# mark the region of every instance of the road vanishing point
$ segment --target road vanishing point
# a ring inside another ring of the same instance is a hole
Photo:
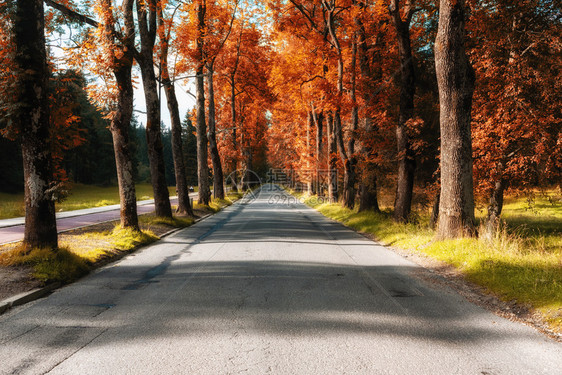
[[[325,217],[293,199],[276,186],[266,185],[253,197],[247,197],[217,214],[146,247],[40,300],[13,309],[0,317],[0,374],[408,374],[562,374],[562,345],[527,326],[501,318],[469,302],[443,283],[428,282],[422,275],[428,271],[384,247]]]

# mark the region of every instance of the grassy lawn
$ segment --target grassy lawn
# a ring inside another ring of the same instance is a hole
[[[427,213],[418,213],[419,219],[416,224],[399,224],[392,221],[390,213],[359,212],[343,208],[340,204],[323,203],[314,197],[303,198],[307,204],[324,214],[358,231],[371,234],[383,244],[418,252],[447,263],[459,269],[468,280],[480,285],[503,300],[517,302],[542,315],[544,319],[555,332],[562,333],[562,201],[559,195],[551,191],[548,195],[536,195],[532,203],[523,197],[507,197],[503,212],[504,224],[492,240],[469,238],[444,241],[434,241],[434,232],[428,225],[429,219]],[[485,212],[479,212],[480,218],[484,216]]]
[[[62,202],[56,204],[56,211],[68,211],[117,204],[119,203],[118,186],[103,187],[79,184],[74,184],[70,190],[69,196]],[[0,219],[4,219],[24,216],[24,199],[23,194],[12,194],[0,193]],[[136,184],[137,200],[146,200],[153,198],[152,186],[149,184]],[[170,196],[176,196],[175,187],[168,187]]]

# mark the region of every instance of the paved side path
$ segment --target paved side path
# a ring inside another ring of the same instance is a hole
[[[113,205],[70,211],[60,212],[56,213],[57,221],[57,230],[61,232],[81,227],[108,221],[117,220],[120,218],[120,205]],[[24,234],[24,227],[25,217],[0,220],[0,244],[8,243],[23,240]],[[154,211],[154,200],[137,201],[137,209],[139,214],[148,213]],[[172,205],[177,204],[177,197],[170,197]],[[191,193],[189,197],[193,198],[197,196],[197,193]]]
[[[121,260],[74,284],[59,290],[47,298],[15,309],[0,317],[0,372],[7,374],[410,374],[559,374],[562,367],[562,346],[529,327],[500,318],[468,302],[449,288],[429,284],[417,278],[420,268],[389,250],[324,217],[303,205],[277,199],[281,191],[262,191],[257,199],[244,201]]]

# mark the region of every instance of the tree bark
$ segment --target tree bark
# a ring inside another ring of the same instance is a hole
[[[348,208],[353,209],[355,202],[355,191],[354,187],[355,183],[355,177],[354,166],[346,151],[343,136],[340,111],[337,108],[334,118],[334,129],[335,137],[340,154],[340,156],[344,164],[343,198],[343,205]]]
[[[438,238],[453,238],[476,234],[474,213],[472,149],[470,128],[472,97],[474,89],[474,73],[466,55],[464,46],[465,24],[465,0],[440,0],[438,31],[435,44],[435,60],[440,102],[441,162],[441,194],[439,210],[438,233]]]
[[[337,159],[337,145],[335,133],[334,128],[334,120],[333,115],[329,112],[328,117],[327,127],[328,145],[328,198],[330,202],[337,202],[338,198]]]
[[[377,195],[377,185],[376,168],[375,163],[367,162],[365,168],[362,172],[359,188],[359,206],[358,210],[359,212],[368,210],[372,210],[376,212],[380,212]]]
[[[342,49],[336,34],[335,12],[336,10],[335,3],[329,4],[325,1],[322,2],[327,10],[327,23],[328,31],[331,37],[333,46],[336,50],[338,55],[338,61],[337,92],[339,97],[333,123],[335,136],[340,153],[344,166],[344,178],[343,191],[344,199],[343,203],[346,208],[354,208],[355,190],[354,192],[355,180],[355,175],[353,166],[346,151],[343,138],[343,133],[341,119],[341,101],[343,94],[343,83],[344,67]],[[350,137],[354,137],[353,133]]]
[[[126,38],[122,41],[123,45],[119,47],[123,55],[115,61],[113,72],[116,79],[116,83],[119,88],[117,102],[117,108],[111,120],[110,126],[114,147],[120,199],[120,219],[122,228],[130,228],[139,231],[136,198],[136,193],[134,181],[132,153],[130,149],[129,134],[133,109],[133,90],[131,73],[133,64],[134,34],[133,8],[134,0],[124,0],[121,6],[125,23],[125,32]],[[115,43],[114,20],[113,23],[104,25],[106,35],[111,35]],[[103,4],[109,8],[112,3],[108,0]]]
[[[364,165],[359,181],[359,211],[363,211],[372,209],[376,212],[380,212],[377,196],[377,166],[372,160],[372,149],[363,142],[361,146],[361,160]],[[372,71],[368,54],[368,43],[364,25],[359,17],[355,17],[355,22],[357,26],[358,34],[358,55],[360,71],[365,85],[362,91],[362,95],[365,108],[367,107],[371,100],[372,93],[374,90],[372,83]],[[363,130],[366,135],[370,135],[373,127],[371,117],[369,111],[365,109],[363,124]]]
[[[502,175],[503,170],[504,166],[503,162],[499,162],[497,168],[499,173],[499,177],[495,183],[490,197],[489,204],[487,210],[488,211],[487,215],[486,228],[487,236],[491,237],[495,235],[499,227],[500,220],[501,214],[503,207],[503,203],[504,191],[508,182],[505,179]]]
[[[312,157],[311,146],[311,133],[312,129],[313,119],[312,111],[309,111],[307,117],[306,140],[307,158],[306,162],[306,166],[307,170],[305,176],[306,176],[307,192],[308,196],[313,194],[313,174],[311,168],[310,162]]]
[[[44,12],[42,0],[18,0],[14,24],[16,52],[15,61],[18,72],[18,102],[20,106],[17,117],[21,140],[25,186],[25,221],[24,246],[29,249],[39,247],[57,248],[58,245],[54,198],[56,185],[53,179],[53,167],[50,149],[49,134],[50,129],[48,87],[49,73],[45,43],[44,24]]]
[[[322,163],[323,139],[323,112],[319,112],[317,115],[313,107],[312,113],[314,122],[316,129],[316,168],[315,179],[317,184],[316,188],[316,193],[320,196],[324,196],[324,189],[322,188],[321,167]]]
[[[413,117],[414,109],[415,77],[409,30],[413,10],[411,2],[407,1],[405,10],[406,14],[406,20],[402,20],[399,7],[399,0],[392,0],[389,9],[390,13],[397,35],[401,75],[400,88],[399,118],[396,130],[398,161],[398,168],[397,183],[393,219],[399,222],[406,222],[410,213],[413,192],[415,165],[415,155],[411,148],[406,125],[407,121]]]
[[[197,54],[196,83],[196,102],[197,104],[196,117],[197,150],[198,174],[199,204],[209,205],[211,197],[209,183],[208,154],[208,141],[206,131],[205,102],[204,73],[205,62],[203,49],[204,41],[206,5],[205,0],[199,0],[197,4],[198,31],[197,42]]]
[[[174,86],[170,77],[168,65],[169,39],[169,33],[166,32],[162,8],[162,4],[158,1],[157,6],[159,25],[159,33],[161,46],[160,55],[160,63],[161,79],[167,100],[167,104],[170,115],[171,123],[171,132],[172,150],[176,183],[176,188],[178,200],[178,205],[176,213],[182,214],[186,214],[192,217],[194,216],[191,204],[187,182],[187,175],[183,151],[181,121],[177,99]]]
[[[433,203],[431,215],[430,220],[430,228],[435,229],[438,223],[439,212],[440,198],[440,194],[438,193],[435,198]]]
[[[149,0],[147,6],[141,3],[137,0],[137,13],[141,46],[141,50],[137,57],[137,61],[140,66],[147,112],[146,133],[148,155],[155,205],[155,212],[156,216],[172,218],[172,214],[165,174],[165,170],[161,132],[160,100],[158,94],[157,82],[154,70],[154,66],[153,51],[155,43],[157,29],[156,0]]]
[[[213,76],[214,72],[212,67],[209,66],[207,74],[208,98],[208,132],[209,148],[213,169],[213,197],[215,198],[224,199],[225,195],[224,188],[224,181],[222,165],[216,139],[215,108]]]

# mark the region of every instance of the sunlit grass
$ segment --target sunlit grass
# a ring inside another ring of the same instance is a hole
[[[52,282],[57,281],[68,283],[86,274],[97,265],[125,254],[137,248],[152,243],[160,238],[150,230],[159,226],[160,233],[179,228],[188,227],[194,223],[194,218],[184,217],[163,218],[152,215],[140,215],[139,223],[143,230],[139,231],[123,228],[118,225],[108,230],[80,230],[76,232],[64,233],[59,236],[59,249],[55,250],[47,249],[34,249],[28,252],[20,245],[6,245],[4,251],[0,252],[0,266],[28,265],[33,268],[33,277],[44,282]],[[215,212],[231,204],[243,195],[238,193],[229,193],[226,199],[216,199],[212,201],[210,206],[202,206],[206,212]]]
[[[339,221],[358,231],[371,234],[383,244],[419,252],[454,266],[464,274],[468,280],[478,284],[505,301],[514,301],[542,314],[553,330],[562,333],[562,201],[553,198],[557,194],[552,194],[551,198],[538,196],[530,206],[525,197],[507,197],[504,212],[505,221],[493,238],[485,239],[467,238],[443,241],[434,241],[435,232],[429,228],[427,215],[420,214],[417,224],[402,224],[393,222],[390,213],[360,212],[344,208],[339,204],[319,203],[315,198],[307,198],[305,202],[326,216]]]
[[[119,195],[117,186],[102,187],[98,186],[78,184],[73,184],[70,189],[68,197],[60,203],[56,203],[56,211],[68,211],[119,204]],[[24,199],[23,194],[12,194],[0,193],[0,219],[3,219],[24,216]],[[136,184],[136,190],[137,200],[145,200],[153,198],[152,186],[149,184]],[[168,187],[170,196],[176,196],[175,187]]]
[[[34,270],[33,275],[36,279],[47,282],[52,281],[70,282],[88,273],[90,268],[85,259],[75,253],[66,247],[61,247],[55,251],[45,248],[37,248],[28,252],[20,246],[8,251],[0,254],[0,265],[6,266],[19,265],[27,265],[32,266]]]
[[[237,192],[228,192],[225,197],[225,199],[212,198],[210,203],[208,206],[200,204],[194,201],[194,209],[204,211],[209,211],[215,213],[232,204],[243,196],[243,193]]]

